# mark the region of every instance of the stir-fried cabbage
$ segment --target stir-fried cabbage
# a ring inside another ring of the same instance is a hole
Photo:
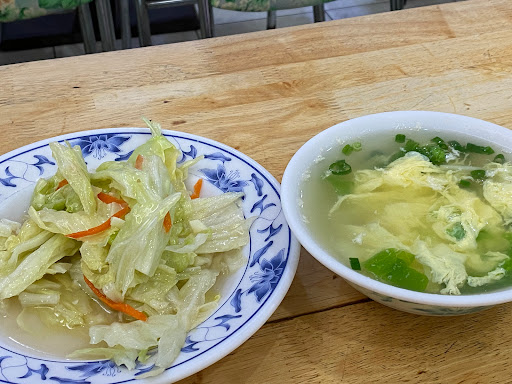
[[[159,125],[146,120],[153,136],[134,151],[126,162],[104,162],[95,172],[89,173],[78,146],[73,148],[67,143],[54,143],[50,146],[58,168],[56,175],[37,181],[26,221],[22,224],[0,219],[0,301],[16,297],[23,308],[17,319],[19,326],[27,329],[30,316],[37,315],[44,324],[69,327],[89,327],[90,343],[105,345],[74,351],[73,357],[98,357],[111,359],[132,369],[138,360],[143,362],[150,357],[155,367],[148,375],[154,375],[170,367],[184,343],[187,332],[206,318],[217,305],[219,297],[212,289],[219,275],[233,272],[245,262],[240,251],[248,242],[250,221],[245,219],[241,207],[242,193],[226,193],[216,196],[192,199],[184,184],[190,166],[202,157],[177,165],[181,152],[162,135]]]

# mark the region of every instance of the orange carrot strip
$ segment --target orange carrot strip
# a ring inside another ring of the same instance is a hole
[[[199,179],[196,183],[193,188],[193,192],[190,197],[193,199],[199,198],[200,193],[201,191],[203,180],[204,179]]]
[[[113,217],[120,218],[122,219],[130,210],[130,209],[127,205],[113,215],[111,216]]]
[[[84,231],[81,231],[66,235],[68,237],[76,239],[87,236],[93,235],[99,233],[108,229],[111,225],[111,218],[114,217],[118,218],[122,218],[131,210],[127,205],[113,215],[105,222],[97,226]]]
[[[135,164],[135,168],[140,170],[142,169],[142,165],[143,161],[144,160],[142,155],[139,154],[136,159]]]
[[[97,226],[84,231],[81,231],[73,233],[66,235],[68,237],[76,239],[79,238],[96,234],[106,230],[107,229],[111,226],[111,218],[108,219],[108,220],[101,224]]]
[[[58,190],[69,183],[68,182],[66,179],[64,179],[60,181],[56,189],[57,190]]]
[[[91,290],[97,295],[99,299],[113,309],[124,313],[139,320],[146,321],[148,317],[144,313],[137,310],[129,305],[125,303],[118,303],[113,301],[106,296],[91,283],[84,275],[84,280]]]
[[[168,211],[164,218],[163,225],[164,228],[166,233],[168,233],[170,230],[172,226],[172,220],[169,212]]]
[[[114,203],[116,203],[122,206],[124,206],[128,204],[123,200],[115,197],[111,195],[107,194],[103,192],[99,192],[97,196],[99,200],[107,204]]]

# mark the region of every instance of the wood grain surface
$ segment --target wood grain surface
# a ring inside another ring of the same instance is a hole
[[[142,126],[141,115],[161,122],[164,128],[193,133],[220,141],[249,155],[280,180],[289,160],[300,146],[315,134],[341,121],[372,113],[397,110],[433,110],[463,114],[512,128],[512,2],[508,0],[470,0],[461,2],[221,38],[0,67],[0,154],[38,140],[69,132],[109,127]],[[370,301],[302,251],[300,265],[290,291],[268,323],[241,347],[211,367],[184,380],[180,384],[205,383],[380,383],[417,382],[456,383],[493,383],[512,382],[512,327],[512,306],[503,305],[479,314],[455,318],[430,318],[401,313]]]

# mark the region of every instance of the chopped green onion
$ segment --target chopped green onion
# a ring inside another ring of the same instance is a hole
[[[444,150],[448,150],[448,146],[442,138],[438,137],[434,137],[431,141],[437,144],[440,148]]]
[[[471,186],[471,182],[468,180],[461,179],[459,182],[459,187],[464,188],[469,188]]]
[[[478,180],[484,180],[486,176],[485,171],[486,170],[474,170],[470,172],[471,176],[473,179]]]
[[[418,152],[424,155],[429,158],[429,159],[434,165],[438,165],[442,164],[446,162],[446,154],[444,150],[440,147],[437,145],[433,144],[429,144],[424,146],[417,149]]]
[[[419,143],[413,140],[409,139],[408,139],[404,147],[404,149],[406,152],[415,151],[420,147]]]
[[[354,151],[359,152],[357,151],[361,151],[362,147],[361,143],[360,142],[356,142],[352,144],[353,145],[348,144],[343,147],[342,152],[343,154],[348,156],[349,155]]]
[[[343,154],[348,156],[349,155],[354,151],[354,148],[349,144],[348,144],[343,147],[342,152]]]
[[[360,262],[358,258],[349,258],[350,265],[353,270],[361,270],[361,267]]]
[[[457,141],[453,140],[448,142],[448,145],[455,150],[461,152],[465,152],[466,150],[467,149],[463,146]]]
[[[494,150],[489,146],[479,146],[471,143],[467,143],[466,148],[467,151],[469,152],[481,154],[485,154],[489,155],[494,153]]]
[[[505,162],[505,158],[503,154],[498,154],[498,156],[497,154],[493,160],[493,162],[501,164],[504,164]]]
[[[349,174],[352,170],[350,165],[344,160],[339,160],[329,165],[329,170],[335,175],[344,175]]]
[[[403,134],[397,134],[395,137],[395,142],[400,143],[404,143],[406,138],[407,137]]]
[[[401,150],[390,157],[390,162],[392,162],[399,158],[404,156],[406,153],[414,151],[422,154],[428,158],[434,165],[438,165],[446,163],[446,152],[440,145],[436,144],[429,144],[422,146],[417,142],[408,138],[404,146]],[[442,139],[438,138],[446,148],[448,148]]]
[[[466,232],[463,226],[460,222],[454,224],[451,228],[446,230],[446,233],[450,236],[454,238],[458,241],[462,240],[466,235]]]

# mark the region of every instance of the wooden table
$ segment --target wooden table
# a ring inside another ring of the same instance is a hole
[[[162,46],[0,67],[0,117],[1,153],[38,140],[68,132],[106,127],[141,126],[140,116],[144,115],[162,123],[163,127],[202,135],[227,144],[249,155],[280,179],[288,161],[299,147],[316,133],[346,119],[377,112],[396,110],[435,110],[469,115],[512,128],[512,2],[508,0],[468,0],[468,1],[243,35]],[[303,251],[296,277],[286,298],[267,324],[237,350],[217,363],[180,383],[365,383],[380,382],[499,383],[509,381],[512,374],[512,305],[501,305],[482,313],[452,318],[430,318],[401,313],[368,300]]]

